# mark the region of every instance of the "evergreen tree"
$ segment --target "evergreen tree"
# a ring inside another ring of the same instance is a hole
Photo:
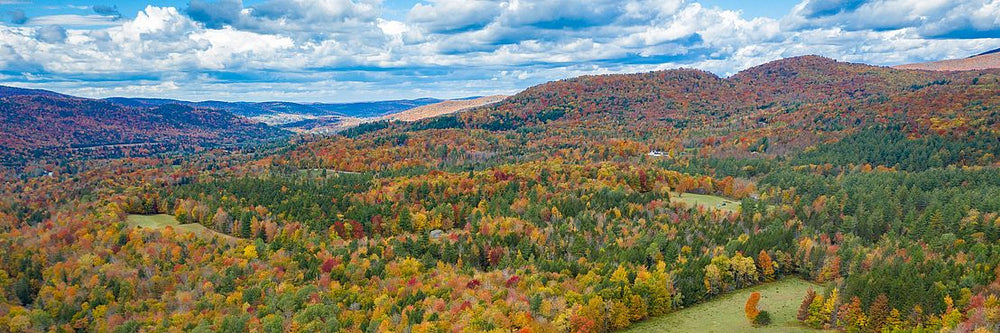
[[[409,208],[404,208],[398,215],[398,223],[399,228],[403,231],[409,231],[413,230],[412,217]]]
[[[251,238],[252,234],[252,229],[251,220],[249,219],[244,219],[241,221],[240,232],[240,236],[243,238]]]

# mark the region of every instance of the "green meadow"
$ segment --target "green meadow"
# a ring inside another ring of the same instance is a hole
[[[733,200],[718,196],[697,194],[689,193],[679,194],[675,192],[671,192],[671,200],[693,206],[700,206],[711,209],[716,209],[731,212],[738,212],[740,205],[740,201]]]
[[[662,316],[648,319],[630,327],[626,332],[640,333],[649,332],[696,332],[713,333],[758,332],[762,333],[797,332],[817,332],[819,331],[801,325],[795,318],[799,305],[808,288],[812,288],[821,293],[822,287],[798,278],[788,278],[735,291],[706,302]],[[756,328],[751,325],[744,315],[744,304],[752,292],[760,292],[762,297],[758,307],[771,313],[772,324],[766,327]]]
[[[161,229],[169,226],[178,232],[183,232],[192,233],[200,237],[205,237],[218,236],[227,239],[234,239],[234,237],[216,232],[207,228],[200,224],[195,223],[185,224],[179,224],[175,217],[170,215],[164,214],[147,215],[129,214],[126,220],[128,225],[132,227],[136,227],[154,229]]]

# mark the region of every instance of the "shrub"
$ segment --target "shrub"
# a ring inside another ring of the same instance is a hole
[[[754,319],[752,324],[756,327],[761,327],[770,325],[772,321],[769,312],[765,310],[761,310],[758,314]]]

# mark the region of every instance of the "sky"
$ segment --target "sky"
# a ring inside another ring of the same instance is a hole
[[[87,0],[0,0],[0,85],[47,89],[84,97],[152,97],[188,100],[342,102],[431,97],[446,98],[513,93],[540,83],[588,74],[627,73],[677,68],[699,68],[724,77],[756,65],[786,57],[815,54],[845,61],[889,65],[965,57],[1000,47],[1000,0],[576,0],[245,0],[93,1]]]

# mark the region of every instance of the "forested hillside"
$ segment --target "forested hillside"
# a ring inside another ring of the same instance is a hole
[[[538,85],[496,104],[420,121],[369,123],[330,137],[298,137],[279,147],[214,149],[195,154],[69,162],[36,166],[52,175],[32,178],[4,170],[0,214],[0,327],[15,331],[68,330],[238,332],[388,331],[609,332],[712,299],[730,291],[794,275],[823,286],[805,295],[798,316],[802,326],[858,332],[996,332],[1000,322],[1000,72],[923,72],[845,63],[818,57],[800,57],[764,64],[725,79],[696,69],[637,74],[588,76]],[[228,237],[207,237],[172,228],[130,228],[128,215],[170,214],[181,224],[196,223]],[[736,210],[703,200],[736,201]]]
[[[0,98],[0,122],[5,127],[0,133],[0,163],[15,166],[46,159],[76,157],[121,157],[171,151],[199,149],[206,147],[249,142],[284,136],[285,132],[226,112],[212,109],[199,109],[170,103],[154,107],[127,107],[106,101],[69,97],[43,91],[35,94],[15,94]]]

